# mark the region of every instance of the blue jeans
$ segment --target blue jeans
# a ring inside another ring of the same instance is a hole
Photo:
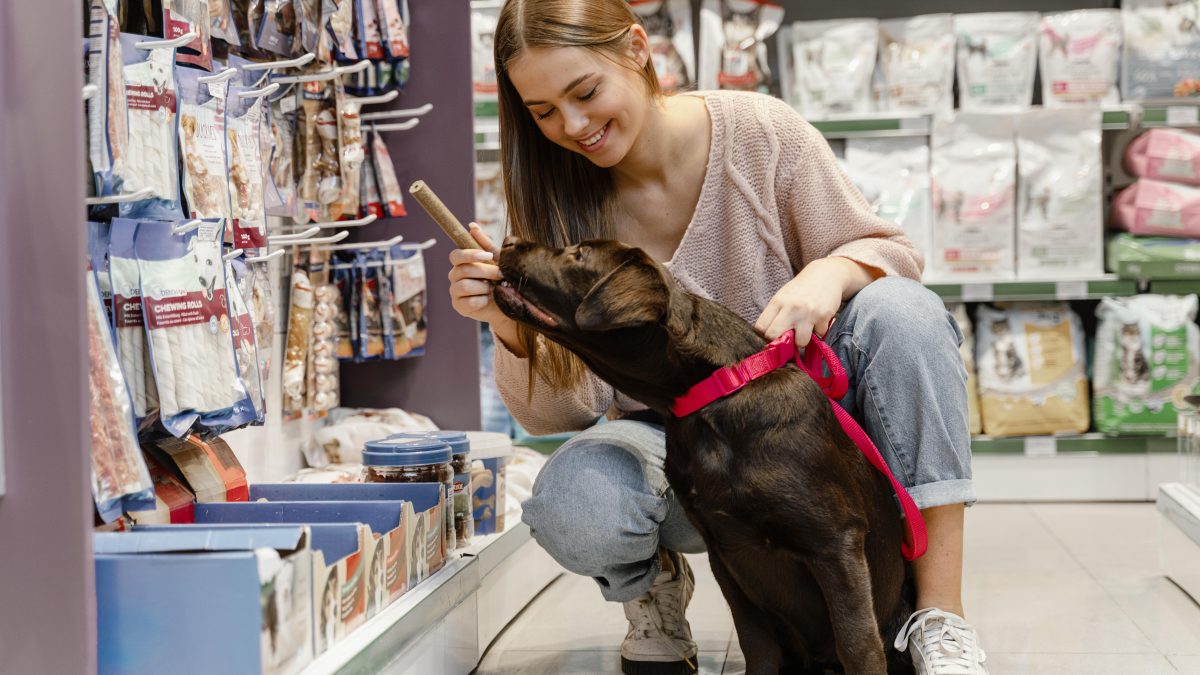
[[[850,386],[841,404],[858,420],[881,451],[895,476],[907,489],[919,508],[976,501],[971,472],[965,369],[958,348],[963,338],[955,321],[936,295],[913,280],[887,276],[868,285],[845,306],[826,338],[847,370]],[[703,552],[704,544],[673,495],[664,474],[665,434],[660,426],[639,421],[619,420],[594,426],[567,441],[544,466],[524,507],[523,519],[540,545],[567,570],[597,579],[606,600],[626,602],[647,592],[659,572],[658,547],[686,553]]]

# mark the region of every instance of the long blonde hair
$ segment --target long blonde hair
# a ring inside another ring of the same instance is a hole
[[[508,217],[512,232],[518,237],[560,248],[589,238],[612,238],[611,209],[614,187],[611,174],[580,155],[561,148],[543,135],[507,74],[506,66],[527,49],[577,47],[594,50],[619,64],[633,69],[628,57],[632,34],[630,29],[639,19],[624,0],[507,0],[500,14],[494,37],[495,72],[497,76],[502,164]],[[586,367],[567,350],[547,340],[539,355],[534,331],[518,325],[519,342],[529,358],[531,396],[536,372],[554,387],[571,387],[582,379]],[[649,96],[656,100],[663,95],[651,58],[638,72],[645,82]]]

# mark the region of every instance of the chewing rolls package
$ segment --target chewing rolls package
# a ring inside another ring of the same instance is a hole
[[[1112,210],[1114,222],[1123,229],[1134,234],[1200,238],[1200,188],[1142,178],[1122,191],[1114,198]]]
[[[694,50],[690,3],[686,0],[630,0],[629,5],[638,16],[649,37],[651,56],[660,86],[665,93],[673,93],[690,87],[695,80]],[[491,93],[495,92],[494,64],[490,73]],[[490,38],[488,43],[487,62],[492,63]],[[491,27],[494,34],[495,19],[491,19]],[[479,91],[479,80],[475,91]]]
[[[1101,151],[1101,111],[1097,108],[1044,109],[1025,112],[1017,121],[1019,196],[1017,239],[1017,272],[1019,278],[1042,279],[1077,277],[1092,278],[1103,273],[1103,171]]]
[[[1122,39],[1121,16],[1118,9],[1091,9],[1043,15],[1040,22],[1039,51],[1043,106],[1050,108],[1077,105],[1114,105],[1120,102],[1118,87]]]
[[[394,358],[424,354],[427,335],[426,302],[426,274],[422,249],[407,245],[400,245],[392,249],[392,263],[390,269],[393,304],[391,312],[394,340]]]
[[[908,237],[928,260],[932,253],[932,212],[930,198],[930,148],[925,138],[902,138],[847,139],[845,143],[845,156],[842,162],[843,168],[871,205],[877,215],[902,227]]]
[[[767,92],[770,84],[767,41],[779,29],[783,16],[783,8],[766,0],[704,0],[700,14],[701,28],[699,66],[699,89],[724,89]]]
[[[872,101],[871,83],[875,67],[879,28],[878,20],[871,19],[848,19],[827,21],[795,22],[781,32],[781,62],[790,64],[790,71],[782,74],[784,97],[805,117],[820,118],[835,114],[864,113],[871,111]]]
[[[965,111],[1014,110],[1028,107],[1032,102],[1037,62],[1037,35],[1039,16],[1033,12],[998,12],[954,15],[954,24],[957,43],[957,56],[960,108]]]
[[[403,200],[403,196],[391,157],[387,147],[378,131],[374,131],[372,141],[372,158],[374,162],[375,174],[383,206],[387,216],[394,217],[402,217],[407,215]]]
[[[228,190],[231,198],[232,240],[234,247],[246,250],[257,250],[267,246],[266,214],[264,200],[264,177],[262,173],[263,162],[260,143],[265,101],[261,98],[242,99],[239,94],[252,88],[237,84],[230,86],[225,131]]]
[[[122,216],[173,219],[182,218],[178,186],[179,180],[177,156],[177,88],[175,79],[174,50],[165,48],[149,50],[137,49],[136,43],[154,39],[141,35],[123,34],[121,38],[124,66],[123,71],[129,133],[128,138],[127,158],[120,170],[122,193],[133,193],[148,188],[152,190],[150,198],[138,202],[121,204],[119,210]]]
[[[1160,128],[1147,130],[1127,145],[1124,158],[1124,169],[1132,175],[1156,180],[1200,186],[1200,134],[1179,129]]]
[[[931,200],[934,214],[931,257],[928,262],[929,277],[940,279],[1010,279],[1015,275],[1015,168],[1014,118],[1010,115],[989,115],[977,113],[960,113],[936,121],[932,136],[931,161]]]
[[[88,83],[97,87],[97,92],[87,102],[89,158],[92,168],[97,194],[112,194],[116,193],[115,177],[121,175],[129,141],[122,49],[116,13],[116,0],[91,0],[88,53]]]
[[[142,284],[146,329],[160,402],[161,421],[166,430],[181,438],[198,419],[203,426],[219,432],[247,424],[255,419],[255,410],[239,377],[234,347],[221,244],[224,234],[221,222],[205,221],[198,230],[177,235],[172,232],[172,223],[144,221],[139,224],[135,244]]]
[[[1140,237],[1122,233],[1110,238],[1107,248],[1108,270],[1123,278],[1136,279],[1177,279],[1200,280],[1200,239],[1184,239],[1164,237]]]
[[[1083,328],[1079,316],[1067,306],[1056,304],[1025,309],[996,310],[982,305],[978,310],[976,324],[976,358],[983,427],[985,433],[992,436],[1043,435],[1064,432],[1084,433],[1089,427],[1089,403]]]
[[[176,58],[178,62],[195,65],[206,70],[212,70],[211,31],[211,23],[209,11],[209,0],[162,0],[164,33],[165,39],[174,39],[193,31],[197,36],[194,40],[178,50]]]
[[[141,422],[159,409],[159,397],[151,363],[143,310],[142,288],[135,243],[139,223],[135,220],[119,218],[112,221],[109,254],[109,274],[113,297],[113,322],[119,361],[127,383],[135,417]]]
[[[962,303],[957,303],[947,307],[953,315],[963,337],[960,349],[967,375],[968,410],[969,432],[973,435],[982,434],[982,421],[979,402],[978,379],[975,360],[975,342],[972,323],[968,315],[966,305]]]
[[[1200,392],[1200,328],[1196,326],[1197,296],[1140,295],[1126,298],[1104,298],[1097,308],[1097,329],[1093,383],[1095,390],[1095,413],[1097,428],[1104,433],[1168,433],[1176,429],[1177,408],[1184,404],[1184,398]]]
[[[265,417],[264,389],[256,330],[249,306],[241,291],[242,280],[248,277],[250,265],[236,259],[226,264],[226,278],[231,282],[227,286],[233,343],[240,379],[254,408],[255,421],[261,423]]]
[[[297,414],[302,412],[305,404],[305,392],[307,357],[310,346],[313,315],[313,288],[308,274],[307,265],[298,262],[293,269],[291,280],[290,305],[282,375],[282,387],[285,413]]]
[[[226,151],[225,110],[229,82],[202,83],[198,79],[205,74],[194,69],[178,68],[179,92],[179,141],[183,170],[183,189],[189,215],[194,218],[230,218],[231,210]]]
[[[1121,5],[1124,39],[1121,91],[1125,100],[1139,100],[1178,97],[1191,97],[1200,95],[1200,0],[1125,0]]]
[[[953,17],[949,14],[934,14],[901,19],[880,20],[879,45],[879,66],[882,90],[879,95],[882,109],[891,112],[949,112],[953,107],[953,92],[955,61],[955,37]]]

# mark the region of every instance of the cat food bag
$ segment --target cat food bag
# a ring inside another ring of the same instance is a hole
[[[881,217],[902,227],[906,235],[928,260],[932,253],[932,212],[930,198],[930,149],[926,138],[898,137],[899,138],[847,139],[845,143],[845,156],[842,162],[843,168],[871,205],[874,212]]]
[[[1108,270],[1123,278],[1136,279],[1179,279],[1200,280],[1200,239],[1185,239],[1169,237],[1142,237],[1121,233],[1109,239],[1107,260]]]
[[[116,0],[91,0],[88,47],[88,83],[96,87],[98,92],[87,101],[89,160],[91,164],[97,194],[109,195],[117,193],[116,178],[124,174],[123,165],[128,152],[129,134],[125,86],[123,49],[116,17]]]
[[[1170,128],[1157,128],[1146,131],[1133,140],[1126,148],[1124,158],[1125,171],[1135,176],[1196,186],[1200,186],[1200,133]]]
[[[263,98],[240,98],[239,93],[251,88],[236,83],[231,85],[226,128],[226,148],[228,187],[231,199],[233,246],[247,251],[263,249],[267,244],[266,211],[264,201],[264,184],[261,133],[264,123],[263,114],[266,103]]]
[[[148,199],[119,205],[119,212],[124,217],[138,217],[176,219],[183,217],[178,188],[179,179],[177,155],[177,116],[178,102],[173,49],[142,50],[136,47],[137,43],[154,39],[145,36],[127,33],[121,36],[122,56],[124,60],[123,72],[129,134],[126,160],[119,170],[121,191],[128,194],[148,188],[153,191]]]
[[[1084,433],[1089,427],[1089,402],[1083,327],[1079,316],[1064,303],[1002,310],[981,306],[976,315],[976,360],[983,429],[990,436],[1046,435],[1060,433]]]
[[[483,97],[494,100],[498,90],[494,59],[494,36],[498,20],[499,7],[472,8],[471,23],[472,41],[473,90],[476,98]],[[639,4],[652,4],[651,3],[630,3],[636,13]],[[691,43],[691,34],[688,30],[687,40]],[[663,80],[663,75],[659,73],[660,85]],[[688,14],[690,22],[690,8]]]
[[[630,0],[629,5],[638,16],[648,35],[651,56],[660,86],[665,93],[673,93],[689,88],[695,80],[694,50],[690,3],[686,0]],[[487,62],[492,62],[490,34],[487,40]],[[495,92],[494,65],[490,71],[491,93]],[[495,19],[491,19],[491,33],[495,28]]]
[[[137,220],[118,218],[112,221],[109,250],[109,276],[113,297],[113,326],[116,339],[116,350],[132,403],[133,414],[142,426],[145,420],[151,421],[159,406],[159,397],[150,359],[147,334],[145,326],[140,273],[134,244],[139,224]]]
[[[356,4],[356,23],[358,43],[357,44],[358,52],[362,57],[374,60],[379,60],[385,57],[380,21],[375,0],[354,0]]]
[[[230,283],[227,288],[228,293],[232,335],[239,376],[255,412],[255,422],[262,423],[265,417],[264,390],[257,338],[257,332],[253,322],[253,316],[248,303],[241,291],[242,280],[249,276],[250,265],[236,259],[226,264],[226,278],[236,283]]]
[[[296,142],[298,95],[294,89],[287,89],[270,98],[268,121],[271,139],[268,166],[269,185],[275,189],[278,205],[268,208],[268,215],[288,218],[296,212],[295,146]]]
[[[1110,434],[1126,434],[1170,433],[1176,429],[1176,412],[1186,397],[1200,392],[1200,328],[1196,326],[1197,296],[1138,295],[1131,297],[1104,298],[1096,310],[1098,320],[1093,381],[1095,393],[1095,415],[1098,430]]]
[[[230,46],[240,47],[241,44],[233,14],[232,0],[207,0],[209,12],[211,37],[225,41]]]
[[[205,74],[194,69],[180,68],[178,73],[179,81],[179,146],[183,169],[183,191],[190,216],[194,218],[215,218],[228,219],[231,215],[230,189],[227,171],[225,112],[229,82],[201,83],[198,78]]]
[[[979,402],[978,381],[975,362],[975,342],[972,323],[968,315],[966,305],[962,303],[956,303],[947,307],[953,315],[963,337],[960,349],[967,375],[968,414],[969,432],[973,435],[978,435],[982,433],[982,421]]]
[[[1120,102],[1118,87],[1122,39],[1121,16],[1118,9],[1089,9],[1043,15],[1040,22],[1039,51],[1043,106],[1050,108],[1077,105],[1114,105]]]
[[[392,248],[392,262],[390,269],[393,306],[391,313],[395,345],[394,349],[396,357],[423,355],[427,337],[426,294],[426,273],[422,249],[417,246],[402,244]]]
[[[780,27],[784,11],[782,7],[766,0],[704,0],[700,14],[701,27],[699,69],[699,84],[701,89],[718,89],[768,92],[770,84],[767,41]]]
[[[1124,41],[1121,92],[1125,100],[1139,100],[1178,97],[1194,97],[1200,95],[1200,0],[1125,0],[1121,5]]]
[[[1014,138],[1014,118],[1010,115],[989,115],[978,113],[960,113],[936,121],[932,134],[931,161],[931,200],[933,211],[932,255],[928,260],[927,274],[930,279],[1011,279],[1015,273],[1015,182],[1016,156]]]
[[[194,31],[197,36],[193,41],[177,50],[176,56],[177,62],[194,65],[207,70],[212,70],[211,30],[209,0],[161,0],[163,11],[164,38],[170,40]],[[212,0],[218,3],[222,0]]]
[[[1035,12],[997,12],[989,13],[958,14],[953,17],[957,44],[957,57],[960,109],[967,111],[989,111],[1022,109],[1031,105],[1037,64],[1039,15]]]
[[[1132,234],[1200,238],[1200,188],[1142,178],[1117,194],[1113,201],[1112,211],[1114,223]]]
[[[947,112],[953,109],[953,92],[955,61],[955,35],[953,19],[950,14],[935,14],[899,19],[880,20],[879,46],[880,109],[891,112]]]
[[[847,19],[826,21],[795,22],[781,34],[781,62],[790,63],[790,72],[783,75],[784,96],[803,116],[821,119],[830,115],[871,112],[872,103],[871,81],[875,68],[880,23],[874,19]]]
[[[1018,191],[1017,270],[1019,278],[1036,279],[1093,278],[1103,272],[1103,168],[1101,150],[1101,111],[1097,108],[1032,110],[1022,114],[1017,121],[1018,173],[1020,183]]]
[[[372,156],[374,163],[375,172],[382,203],[388,217],[402,217],[408,215],[403,201],[403,196],[388,149],[379,132],[375,130],[373,134],[372,145]]]

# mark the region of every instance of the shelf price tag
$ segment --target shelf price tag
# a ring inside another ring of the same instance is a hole
[[[1052,457],[1057,455],[1057,445],[1055,436],[1031,436],[1026,438],[1024,448],[1026,457]]]
[[[1166,108],[1166,121],[1169,126],[1194,126],[1200,123],[1200,107],[1192,106],[1170,106]]]
[[[1063,281],[1055,282],[1055,297],[1060,300],[1085,299],[1088,297],[1088,282],[1085,280],[1081,281]]]
[[[961,287],[962,300],[965,302],[986,302],[993,300],[993,285],[989,283],[964,283]]]

